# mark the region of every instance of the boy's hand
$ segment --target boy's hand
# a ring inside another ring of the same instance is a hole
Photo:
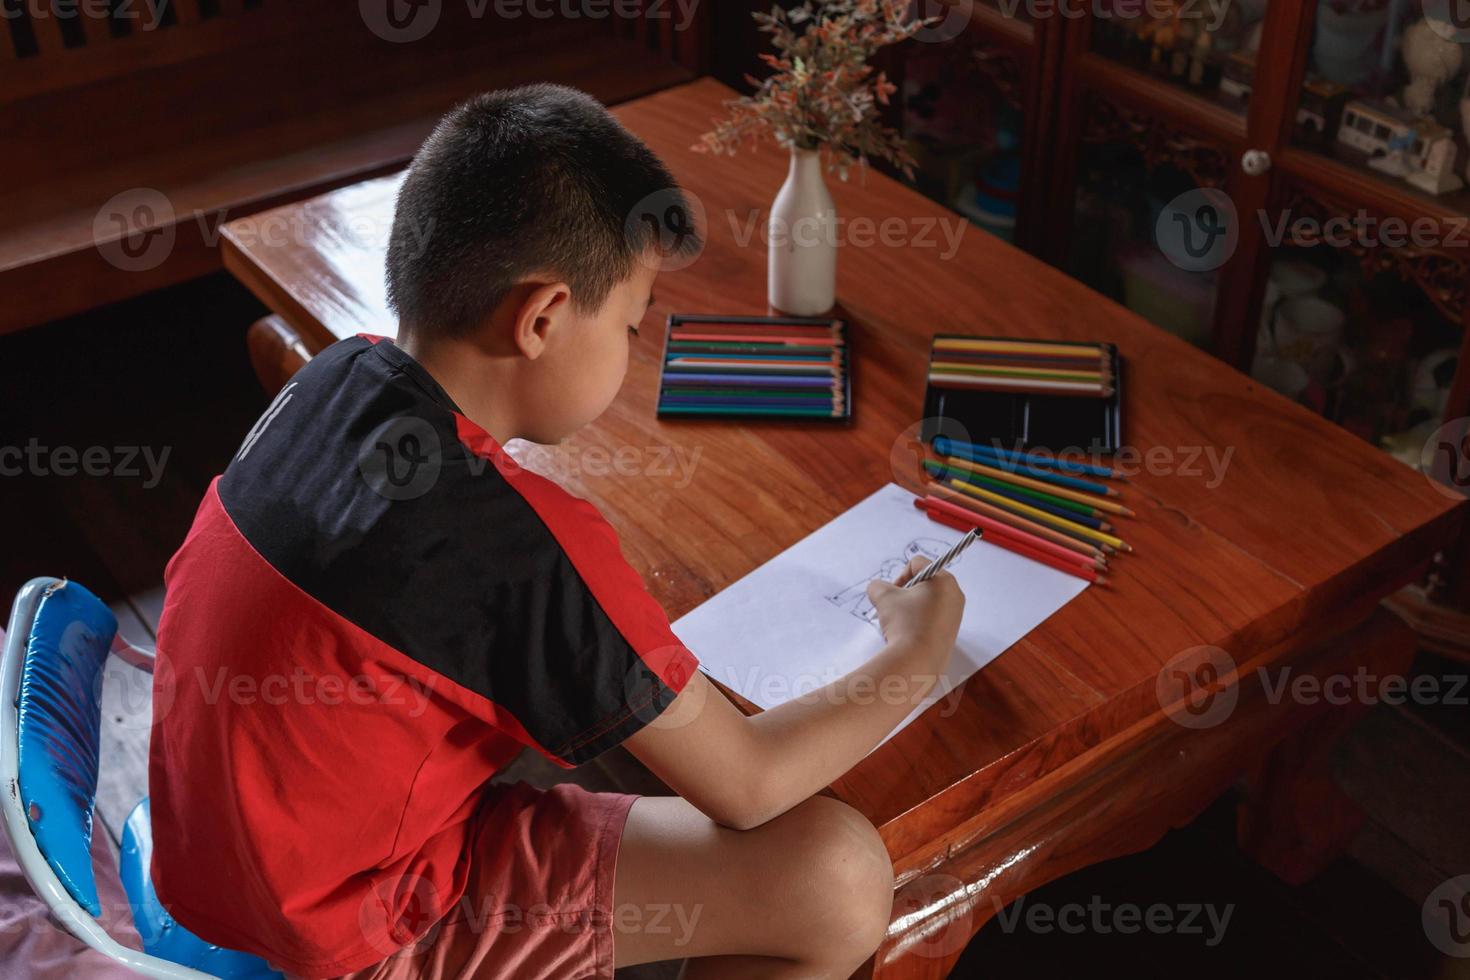
[[[894,584],[875,579],[867,586],[867,593],[877,611],[882,632],[889,643],[905,642],[923,646],[933,659],[937,670],[943,670],[955,643],[964,606],[964,595],[953,576],[947,572],[941,572],[911,589],[903,588],[904,583],[928,565],[929,560],[921,556],[913,559]]]

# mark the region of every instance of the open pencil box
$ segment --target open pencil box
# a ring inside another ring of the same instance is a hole
[[[1112,371],[1112,393],[1099,397],[985,390],[950,386],[930,380],[926,388],[921,439],[930,444],[941,434],[965,442],[1061,452],[1069,449],[1102,454],[1115,453],[1122,445],[1124,364],[1114,344],[1089,344],[1077,346],[1102,348]],[[967,335],[937,335],[934,340],[951,339],[1014,341],[1018,338],[975,337]],[[931,345],[930,365],[936,358]],[[1046,341],[1050,344],[1066,344],[1062,341]]]
[[[673,314],[668,317],[660,374],[657,413],[659,418],[786,421],[849,423],[852,415],[851,352],[848,324],[841,319],[824,317],[741,316]],[[801,347],[801,343],[818,343],[812,347]]]

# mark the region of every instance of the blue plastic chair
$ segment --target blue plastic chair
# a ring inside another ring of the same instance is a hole
[[[115,617],[97,597],[74,582],[38,577],[21,588],[13,605],[0,662],[0,777],[5,785],[0,809],[6,836],[30,884],[68,931],[88,946],[146,976],[163,980],[265,980],[282,976],[258,957],[208,944],[175,922],[159,902],[149,876],[152,840],[146,797],[126,820],[119,871],[144,948],[142,953],[117,944],[97,920],[101,910],[90,856],[98,770],[103,668],[109,653],[151,674],[154,654],[120,638]]]

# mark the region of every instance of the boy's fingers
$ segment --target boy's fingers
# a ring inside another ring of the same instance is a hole
[[[877,602],[879,598],[886,590],[896,587],[892,584],[880,579],[873,579],[868,584],[866,588],[866,592],[870,601]]]
[[[917,556],[912,558],[903,572],[901,572],[893,584],[897,586],[902,586],[914,576],[930,564],[930,559],[924,556]]]

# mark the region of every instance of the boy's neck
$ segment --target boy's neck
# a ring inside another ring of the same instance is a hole
[[[516,402],[512,359],[496,357],[482,349],[473,340],[439,339],[427,344],[406,334],[397,341],[400,348],[422,366],[445,391],[467,418],[484,430],[501,446],[516,437],[520,429],[514,410]]]

